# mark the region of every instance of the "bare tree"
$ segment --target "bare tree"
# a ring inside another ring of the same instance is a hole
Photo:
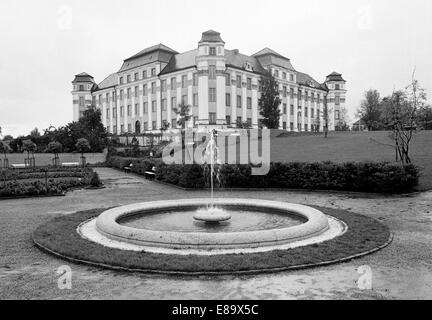
[[[178,116],[178,120],[177,122],[179,126],[180,124],[181,130],[182,149],[185,145],[185,137],[187,124],[191,118],[192,116],[190,113],[190,109],[191,109],[190,105],[187,104],[183,102],[182,103],[177,106],[179,107],[173,108],[173,110]]]
[[[349,122],[347,111],[345,107],[341,107],[340,109],[339,118],[336,124],[335,125],[335,130],[338,131],[348,131],[349,129],[348,120]]]
[[[426,105],[426,95],[425,90],[421,88],[413,73],[411,84],[405,88],[405,91],[398,91],[393,93],[389,103],[392,119],[391,126],[392,124],[396,153],[396,160],[401,162],[403,164],[408,164],[412,162],[410,155],[410,144],[414,134],[417,130],[418,126],[418,121],[419,111]]]
[[[324,104],[322,112],[323,120],[323,125],[324,135],[326,139],[328,136],[329,127],[331,123],[331,118],[330,120],[331,112],[332,111],[328,106],[327,101],[328,100],[324,99]]]

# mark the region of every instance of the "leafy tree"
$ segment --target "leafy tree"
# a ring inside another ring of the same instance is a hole
[[[51,140],[59,141],[63,146],[64,152],[72,152],[75,148],[78,139],[83,138],[87,139],[93,152],[100,152],[107,146],[107,132],[101,120],[101,111],[95,108],[90,108],[85,111],[83,116],[78,121],[69,123],[65,126],[57,128],[51,128],[45,131],[45,135]]]
[[[267,74],[261,77],[260,84],[260,89],[261,95],[258,102],[260,113],[262,117],[261,122],[269,129],[279,129],[279,121],[281,114],[279,107],[281,103],[281,100],[279,94],[279,85],[278,83],[269,71]]]
[[[360,107],[358,111],[360,118],[367,126],[369,131],[375,130],[380,128],[380,124],[381,124],[380,120],[381,116],[380,103],[380,95],[378,91],[374,89],[370,89],[364,93],[364,98],[361,103]]]
[[[81,153],[81,163],[82,167],[85,167],[86,163],[85,156],[84,158],[84,153],[89,151],[92,149],[88,140],[84,138],[79,138],[81,139],[78,139],[76,144],[75,145],[76,150]]]
[[[30,136],[33,137],[40,137],[41,135],[38,129],[39,128],[35,128],[30,132]]]
[[[84,157],[84,153],[89,152],[91,149],[91,147],[88,140],[84,138],[79,138],[81,139],[78,139],[76,144],[75,145],[76,150],[80,153],[81,153],[81,157]]]
[[[183,129],[185,129],[187,124],[191,118],[192,116],[190,113],[190,105],[187,104],[183,102],[182,103],[178,105],[178,107],[173,108],[173,110],[178,116],[178,120],[177,122],[179,126]]]
[[[422,129],[427,130],[432,130],[432,107],[430,106],[425,106],[419,110],[418,117],[418,122]]]
[[[338,131],[348,131],[349,129],[348,121],[348,117],[346,108],[342,107],[340,110],[339,116],[339,120],[337,122],[335,126],[335,130]]]
[[[3,139],[3,141],[10,141],[14,139],[12,135],[5,135]]]
[[[88,140],[90,145],[93,152],[100,152],[106,147],[107,141],[107,134],[106,129],[102,122],[101,117],[101,110],[94,108],[90,108],[85,111],[83,116],[79,120],[81,127],[83,135]]]
[[[48,144],[46,151],[52,153],[54,156],[54,166],[57,166],[59,161],[59,157],[58,154],[61,153],[63,148],[62,144],[56,141],[53,141]]]
[[[22,141],[22,147],[23,151],[27,152],[27,158],[29,165],[30,163],[30,153],[34,153],[37,149],[37,145],[32,141],[29,139]]]

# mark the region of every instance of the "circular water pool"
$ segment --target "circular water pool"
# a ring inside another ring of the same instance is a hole
[[[231,216],[231,220],[214,225],[199,221],[193,220],[197,210],[180,210],[161,212],[139,212],[132,216],[117,220],[120,225],[133,228],[160,231],[192,232],[205,233],[232,232],[239,232],[278,229],[291,227],[305,223],[307,219],[295,215],[273,212],[265,212],[254,209],[237,209],[228,207],[223,209]]]
[[[329,229],[328,218],[319,210],[303,205],[282,202],[248,199],[214,199],[214,206],[232,211],[233,220],[215,226],[194,221],[193,214],[200,208],[206,207],[209,203],[210,199],[187,199],[139,203],[115,208],[104,212],[96,219],[96,231],[102,235],[112,240],[148,247],[179,249],[215,250],[232,249],[255,248],[281,245],[318,236]]]

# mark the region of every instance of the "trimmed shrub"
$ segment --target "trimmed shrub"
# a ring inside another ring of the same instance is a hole
[[[102,184],[100,180],[99,176],[97,172],[93,172],[90,180],[90,186],[95,187],[100,187]]]
[[[399,193],[412,191],[418,185],[419,169],[412,164],[403,166],[396,164],[384,162],[358,162],[336,163],[328,162],[306,163],[299,162],[283,163],[272,163],[268,174],[264,176],[252,176],[250,165],[223,165],[217,166],[219,173],[219,184],[215,178],[215,185],[227,188],[278,188],[320,190],[330,190],[387,193]],[[156,180],[187,188],[201,188],[208,187],[209,183],[208,170],[199,165],[164,165],[160,159],[148,158],[139,159],[133,158],[110,157],[107,162],[112,167],[122,169],[132,163],[132,172],[142,174],[156,166]]]

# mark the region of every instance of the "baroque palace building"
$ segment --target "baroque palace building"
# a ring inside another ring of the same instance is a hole
[[[73,118],[77,121],[87,107],[94,105],[101,110],[103,123],[112,134],[155,132],[163,128],[177,128],[178,115],[173,110],[182,102],[189,104],[192,115],[187,127],[196,127],[209,126],[223,128],[236,126],[237,121],[248,122],[254,128],[258,128],[260,124],[258,100],[260,96],[259,87],[259,79],[267,70],[271,72],[278,82],[282,102],[280,106],[280,128],[289,131],[311,131],[323,128],[323,112],[325,104],[329,113],[329,130],[333,130],[339,120],[341,111],[345,104],[346,82],[339,73],[334,72],[328,75],[324,83],[319,83],[307,74],[295,70],[289,59],[268,48],[263,49],[251,56],[242,54],[237,50],[227,50],[219,32],[210,30],[203,33],[197,48],[183,53],[179,53],[162,44],[147,48],[125,60],[119,71],[110,75],[98,85],[88,73],[77,74],[73,82]]]

